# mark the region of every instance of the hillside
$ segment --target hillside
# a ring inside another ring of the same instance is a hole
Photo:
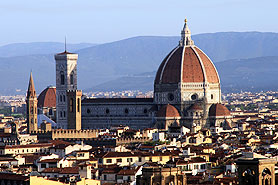
[[[277,76],[278,72],[278,56],[274,56],[272,57],[264,57],[245,59],[237,60],[239,59],[225,61],[216,63],[216,67],[220,76],[222,89],[223,92],[234,92],[242,90],[250,91],[271,90],[278,90],[278,80]],[[90,91],[106,91],[110,89],[115,91],[130,90],[136,90],[139,86],[142,91],[146,91],[153,90],[153,83],[155,75],[155,71],[143,74],[119,78],[93,87],[87,90]]]
[[[96,86],[100,87],[106,82],[106,88],[110,89],[108,85],[111,81],[124,77],[126,80],[134,74],[140,74],[149,71],[156,71],[163,58],[178,44],[179,37],[143,36],[145,37],[135,37],[110,43],[95,45],[88,47],[84,45],[75,51],[79,54],[78,67],[78,88],[85,90]],[[20,93],[24,93],[27,87],[30,71],[33,70],[35,85],[38,93],[49,85],[55,85],[55,63],[53,53],[62,51],[63,47],[61,44],[61,50],[51,46],[46,50],[42,49],[48,45],[46,44],[40,49],[32,49],[32,44],[29,45],[24,52],[17,47],[10,46],[9,52],[2,50],[4,46],[0,47],[0,53],[5,52],[0,59],[0,78],[5,80],[1,82],[0,94],[10,94],[15,93],[16,89],[21,89]],[[200,47],[218,66],[218,62],[225,61],[225,66],[223,66],[223,70],[228,63],[233,63],[240,59],[244,59],[269,56],[278,56],[276,49],[278,46],[278,33],[271,33],[249,32],[240,33],[236,32],[227,32],[225,33],[213,33],[194,35],[193,38],[196,45]],[[231,83],[230,77],[226,77],[230,71],[228,69],[228,73],[221,73],[221,78],[222,84]],[[139,82],[144,85],[143,79],[133,76]],[[254,69],[254,74],[262,69]],[[48,54],[35,54],[43,51]],[[140,89],[144,86],[135,85]],[[28,52],[33,54],[28,56]]]
[[[65,47],[65,43],[53,42],[32,42],[30,43],[17,43],[0,46],[0,56],[3,57],[7,57],[24,56],[28,55],[47,54],[56,53],[60,51],[63,51]],[[79,44],[67,44],[67,49],[71,51],[74,51],[89,47],[95,46],[97,44],[85,43],[81,43]]]

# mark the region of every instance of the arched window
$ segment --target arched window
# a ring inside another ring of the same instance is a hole
[[[62,95],[60,95],[60,102],[62,102]]]
[[[80,107],[81,103],[80,102],[80,98],[78,98],[77,101],[77,111],[80,112]]]
[[[63,100],[65,103],[66,100],[65,95],[63,95]]]
[[[64,110],[64,117],[66,117],[66,112]]]
[[[63,115],[62,111],[60,111],[60,112],[60,116],[62,119]]]
[[[30,108],[31,115],[32,113],[33,115],[34,110],[32,105]]]
[[[262,173],[263,178],[262,181],[262,185],[271,185],[271,173],[269,169],[267,168],[265,168]]]
[[[70,75],[70,84],[73,85],[74,83],[74,76],[72,72]]]
[[[64,85],[65,83],[65,76],[63,71],[60,72],[61,85]]]
[[[70,106],[69,109],[70,107],[70,112],[73,112],[73,98],[71,98],[70,101]]]
[[[145,115],[148,111],[147,108],[145,108],[144,111]]]
[[[242,179],[245,184],[255,184],[256,179],[255,175],[255,171],[252,169],[247,169],[243,172],[242,177]]]
[[[213,99],[213,94],[211,94],[211,99]]]

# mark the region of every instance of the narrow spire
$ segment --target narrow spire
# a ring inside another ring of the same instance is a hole
[[[28,84],[27,98],[30,97],[35,97],[36,95],[34,84],[32,75],[32,71],[30,74],[29,85]]]
[[[66,41],[66,35],[65,38],[65,54],[67,52]]]
[[[181,32],[181,38],[180,43],[179,41],[180,46],[187,46],[194,45],[194,41],[191,38],[191,32],[188,27],[187,22],[187,18],[186,20],[185,18],[184,23],[185,21],[184,26]]]

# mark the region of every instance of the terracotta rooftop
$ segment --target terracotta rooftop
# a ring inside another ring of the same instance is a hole
[[[35,148],[46,147],[50,147],[53,145],[50,143],[37,143],[39,144],[34,144],[20,145],[7,145],[6,144],[5,149],[11,149],[26,148]]]
[[[38,97],[38,107],[42,108],[43,107],[56,107],[56,87],[48,87],[42,91]]]
[[[167,84],[184,82],[185,83],[203,82],[216,83],[220,83],[217,71],[212,62],[198,47],[193,45],[191,46],[179,46],[170,52],[162,62],[157,72],[155,80],[155,84]]]
[[[42,171],[42,173],[52,173],[67,174],[78,174],[79,172],[79,167],[66,167],[64,168],[47,168]]]
[[[136,173],[139,169],[139,167],[135,168],[137,169],[123,169],[119,171],[117,175],[135,175]]]
[[[38,163],[56,163],[60,160],[62,159],[60,158],[56,158],[58,159],[47,159],[39,161]]]
[[[157,113],[157,117],[180,117],[180,115],[177,109],[173,106],[169,104],[162,106],[158,112]]]
[[[211,105],[210,109],[209,110],[209,116],[229,116],[231,115],[229,110],[223,105],[219,103]]]
[[[24,181],[28,181],[29,179],[29,177],[17,174],[7,173],[0,173],[0,179],[3,180],[9,180]]]
[[[195,104],[192,105],[188,108],[191,110],[203,110],[202,107],[195,103]]]
[[[195,157],[197,158],[193,158],[189,160],[189,163],[202,163],[206,162],[206,160],[200,157]]]
[[[63,51],[65,52],[62,52],[55,55],[65,55],[70,54],[74,54],[76,53],[71,53],[67,51]]]

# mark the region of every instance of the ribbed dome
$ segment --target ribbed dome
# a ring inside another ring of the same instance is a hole
[[[215,104],[212,104],[209,110],[209,116],[215,116],[213,117],[220,116],[230,116],[231,114],[229,110],[223,105],[219,103]]]
[[[217,71],[211,60],[209,59],[207,55],[196,46],[191,39],[191,34],[185,22],[184,30],[183,28],[182,33],[182,37],[179,46],[178,46],[170,52],[162,62],[157,72],[155,80],[155,84],[167,84],[184,82],[185,83],[196,83],[201,82],[216,83],[220,83]]]
[[[173,106],[169,104],[162,106],[160,110],[157,113],[157,117],[180,117],[180,115],[177,109]]]
[[[198,110],[203,110],[203,108],[199,106],[199,105],[195,103],[196,104],[191,105],[189,108],[189,110],[197,111]]]
[[[43,107],[56,107],[56,88],[54,87],[47,87],[47,88],[43,90],[40,94],[38,98],[38,107],[42,108]]]

